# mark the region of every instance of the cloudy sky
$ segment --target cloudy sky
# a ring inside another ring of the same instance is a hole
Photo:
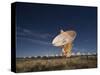
[[[77,32],[77,36],[74,42],[73,43],[73,52],[96,52],[97,48],[96,49],[97,41],[97,32],[96,34],[97,28],[97,17],[96,7],[85,7],[75,6],[77,7],[71,6],[60,6],[50,5],[32,4],[20,3],[16,3],[16,39],[16,55],[17,57],[30,56],[46,55],[59,54],[61,53],[61,49],[53,46],[51,43],[54,37],[58,34],[59,34],[61,29],[66,30],[64,31],[72,29],[76,31]]]

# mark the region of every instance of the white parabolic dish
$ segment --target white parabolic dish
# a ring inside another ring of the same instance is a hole
[[[74,40],[76,36],[76,32],[72,30],[66,31],[61,30],[61,33],[54,38],[52,42],[53,45],[56,46],[62,46],[68,43],[72,43]]]

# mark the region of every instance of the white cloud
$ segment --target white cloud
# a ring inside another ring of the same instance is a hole
[[[35,43],[45,45],[49,45],[52,44],[47,41],[40,40],[28,38],[23,37],[19,37],[16,39],[25,40],[27,40],[33,43]],[[22,38],[23,39],[21,39],[21,38]]]
[[[28,37],[29,36],[38,38],[42,39],[46,39],[52,36],[48,33],[43,33],[34,31],[34,32],[28,29],[23,28],[19,28],[18,26],[18,30],[21,32],[17,32],[17,37],[18,35],[23,36],[27,36]]]

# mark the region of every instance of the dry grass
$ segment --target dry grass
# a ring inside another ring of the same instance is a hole
[[[16,72],[29,72],[40,71],[44,71],[59,70],[63,70],[72,69],[76,69],[91,68],[96,68],[97,66],[97,60],[96,56],[74,56],[76,57],[67,58],[63,57],[59,57],[58,59],[58,57],[48,58],[32,58],[28,59],[30,58],[22,59],[16,59]]]

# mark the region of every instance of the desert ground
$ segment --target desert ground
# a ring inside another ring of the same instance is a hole
[[[30,72],[45,71],[60,70],[64,70],[79,69],[83,69],[92,68],[96,68],[97,66],[97,55],[75,55],[77,56],[72,56],[69,58],[68,58],[61,56],[55,56],[45,57],[47,56],[42,57],[38,56],[39,57],[35,57],[27,58],[29,57],[23,58],[16,58],[16,71],[17,73],[24,72]]]

